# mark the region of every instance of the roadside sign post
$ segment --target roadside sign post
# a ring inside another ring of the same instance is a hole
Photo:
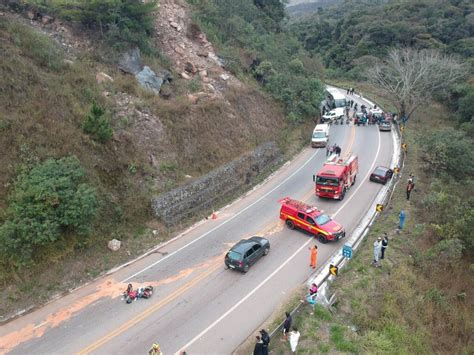
[[[384,205],[382,204],[377,204],[376,207],[376,212],[382,212],[384,208]]]
[[[338,272],[338,267],[334,265],[330,264],[329,269],[331,275],[336,276],[337,276]]]
[[[352,254],[353,252],[352,247],[348,245],[344,245],[342,251],[344,257],[348,259],[350,259],[352,258]]]

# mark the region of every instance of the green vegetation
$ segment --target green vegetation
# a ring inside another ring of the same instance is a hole
[[[153,51],[149,41],[154,29],[154,18],[151,13],[157,8],[157,1],[123,0],[76,0],[72,1],[54,0],[45,1],[41,0],[22,0],[18,6],[30,8],[36,8],[46,13],[54,14],[67,21],[77,22],[106,40],[108,44],[117,49],[122,49],[127,46],[136,45],[146,52]]]
[[[286,31],[282,25],[284,18],[284,2],[278,1],[226,0],[220,1],[206,0],[202,1],[188,0],[195,8],[195,19],[197,23],[205,32],[209,40],[219,48],[219,55],[224,59],[224,65],[238,76],[247,73],[251,74],[272,96],[283,104],[285,111],[290,122],[300,122],[305,119],[313,118],[319,114],[319,106],[323,96],[323,86],[319,78],[318,62],[308,57],[295,37]]]
[[[101,143],[106,143],[113,136],[113,131],[106,117],[104,117],[106,111],[100,106],[94,102],[89,113],[83,123],[83,128],[84,132],[92,136],[93,138]]]
[[[357,347],[351,342],[345,339],[344,334],[345,334],[345,330],[343,326],[337,324],[330,326],[330,339],[333,344],[338,351],[348,352],[353,353],[357,352]]]
[[[469,60],[472,67],[474,55],[474,39],[472,35],[472,17],[473,7],[472,2],[465,0],[458,0],[438,1],[435,6],[431,0],[415,1],[393,1],[373,2],[369,5],[364,1],[357,1],[351,2],[350,6],[344,5],[322,9],[310,17],[299,23],[292,25],[292,30],[306,49],[316,57],[320,57],[329,70],[328,74],[349,77],[355,79],[363,79],[363,74],[366,68],[374,63],[375,59],[385,57],[388,49],[394,47],[409,47],[421,49],[437,49],[450,54],[457,54]]]
[[[25,26],[14,22],[6,22],[2,24],[10,34],[11,40],[21,51],[22,55],[33,60],[35,64],[41,67],[53,70],[59,70],[63,65],[63,56],[58,47],[45,36],[38,33],[33,32]]]
[[[0,253],[2,261],[9,266],[17,267],[30,265],[34,263],[42,248],[66,239],[81,237],[87,237],[90,232],[92,223],[97,211],[98,203],[94,189],[85,182],[85,172],[76,157],[69,157],[57,160],[50,159],[19,175],[15,183],[10,197],[5,221],[0,227]]]

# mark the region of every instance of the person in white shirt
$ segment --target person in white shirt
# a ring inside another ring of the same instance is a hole
[[[293,327],[291,332],[289,334],[289,340],[292,353],[292,354],[296,354],[296,350],[300,336],[300,334],[296,327]]]

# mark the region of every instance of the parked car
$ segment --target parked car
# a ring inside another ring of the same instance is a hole
[[[370,181],[381,183],[385,185],[390,179],[393,175],[393,170],[386,167],[381,166],[377,166],[370,176]]]
[[[334,109],[330,111],[325,113],[322,117],[321,120],[323,123],[328,122],[332,122],[344,116],[342,114]]]
[[[270,249],[270,243],[266,238],[255,236],[248,239],[244,239],[240,241],[231,248],[225,256],[225,265],[229,268],[239,270],[245,273],[248,272],[250,266],[252,265],[262,257],[268,254]]]
[[[391,131],[392,125],[390,122],[386,121],[383,121],[379,123],[379,131]]]
[[[374,115],[383,115],[383,111],[379,108],[372,108],[368,111],[370,112]]]

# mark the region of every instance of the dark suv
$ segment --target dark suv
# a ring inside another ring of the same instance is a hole
[[[229,268],[240,270],[246,273],[249,269],[250,266],[263,256],[268,254],[270,248],[270,244],[268,240],[262,237],[255,236],[248,239],[244,239],[240,241],[231,248],[225,257],[225,265]]]

